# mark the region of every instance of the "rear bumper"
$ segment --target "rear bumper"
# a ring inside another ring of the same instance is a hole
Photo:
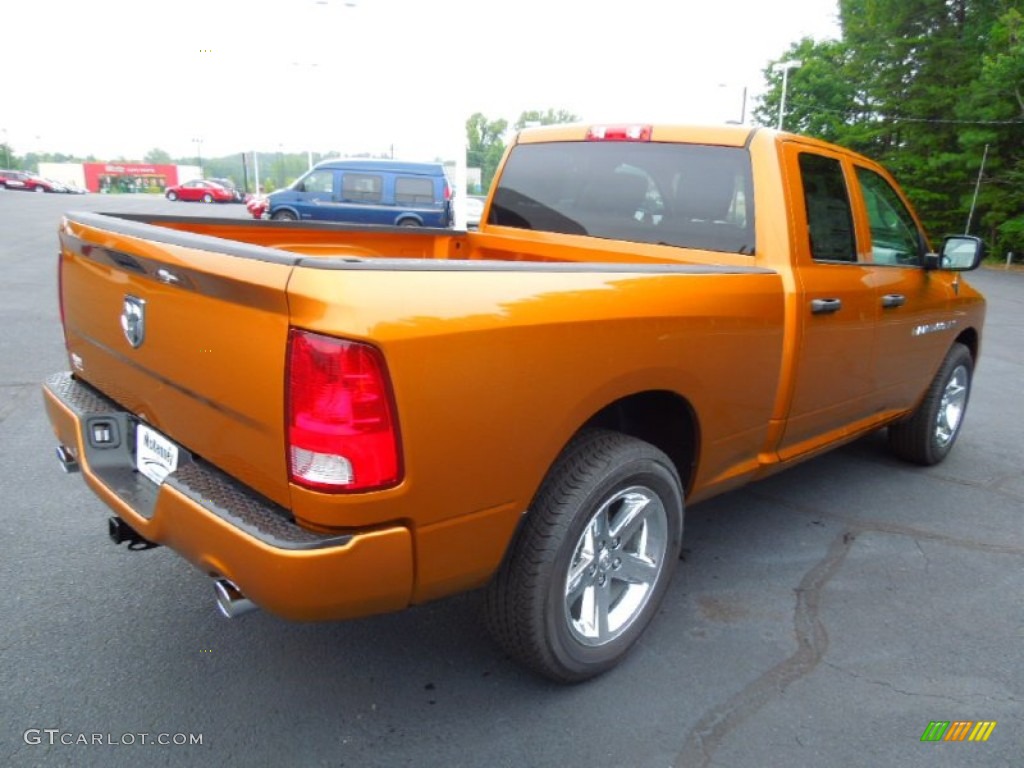
[[[207,574],[232,581],[256,605],[285,618],[300,620],[342,619],[402,609],[410,603],[413,581],[412,533],[402,526],[334,534],[315,533],[297,525],[286,511],[231,479],[201,459],[185,455],[178,468],[158,486],[134,469],[134,418],[100,393],[64,372],[50,377],[43,386],[44,401],[53,430],[65,457],[77,462],[89,487],[119,516],[147,540],[170,547]],[[115,436],[108,443],[98,446],[92,436],[98,424]]]

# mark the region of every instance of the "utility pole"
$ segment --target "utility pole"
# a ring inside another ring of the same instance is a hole
[[[981,180],[986,162],[990,144],[986,143],[981,164],[979,170],[972,201],[965,229],[965,235],[969,234],[972,220],[976,205],[979,193]]]

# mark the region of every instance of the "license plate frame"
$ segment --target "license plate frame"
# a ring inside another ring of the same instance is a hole
[[[169,474],[177,469],[181,452],[180,448],[172,441],[161,433],[145,424],[136,423],[135,461],[136,469],[145,477],[157,485],[161,485]]]

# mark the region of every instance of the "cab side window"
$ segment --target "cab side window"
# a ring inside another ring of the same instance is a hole
[[[310,193],[317,193],[330,195],[333,191],[334,172],[329,170],[317,170],[310,173],[303,181],[303,190]]]
[[[899,196],[886,179],[872,170],[857,166],[856,173],[861,188],[870,225],[873,261],[878,264],[899,265],[919,265],[923,241],[913,218]]]
[[[800,153],[799,164],[803,184],[811,255],[813,259],[821,261],[857,262],[856,244],[851,207],[841,162],[836,159],[809,153]]]

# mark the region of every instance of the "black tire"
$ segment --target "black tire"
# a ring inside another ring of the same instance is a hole
[[[399,222],[398,226],[405,227],[419,227],[420,223],[414,219],[410,219],[406,218]]]
[[[890,447],[897,456],[908,461],[927,466],[935,465],[943,460],[951,450],[960,431],[968,403],[972,380],[974,361],[968,348],[960,343],[954,343],[917,408],[907,419],[890,425],[888,430]]]
[[[178,197],[177,193],[173,191],[168,191],[166,194],[167,199],[170,201],[177,201]]]
[[[280,210],[272,214],[270,218],[273,220],[282,221],[296,221],[297,219],[296,215],[292,212],[287,210]]]
[[[575,437],[552,467],[486,593],[487,626],[500,646],[516,660],[551,680],[568,683],[582,681],[603,673],[619,663],[655,615],[678,561],[683,527],[683,494],[680,479],[669,457],[646,442],[614,432],[588,429]],[[623,525],[630,515],[633,525]]]

